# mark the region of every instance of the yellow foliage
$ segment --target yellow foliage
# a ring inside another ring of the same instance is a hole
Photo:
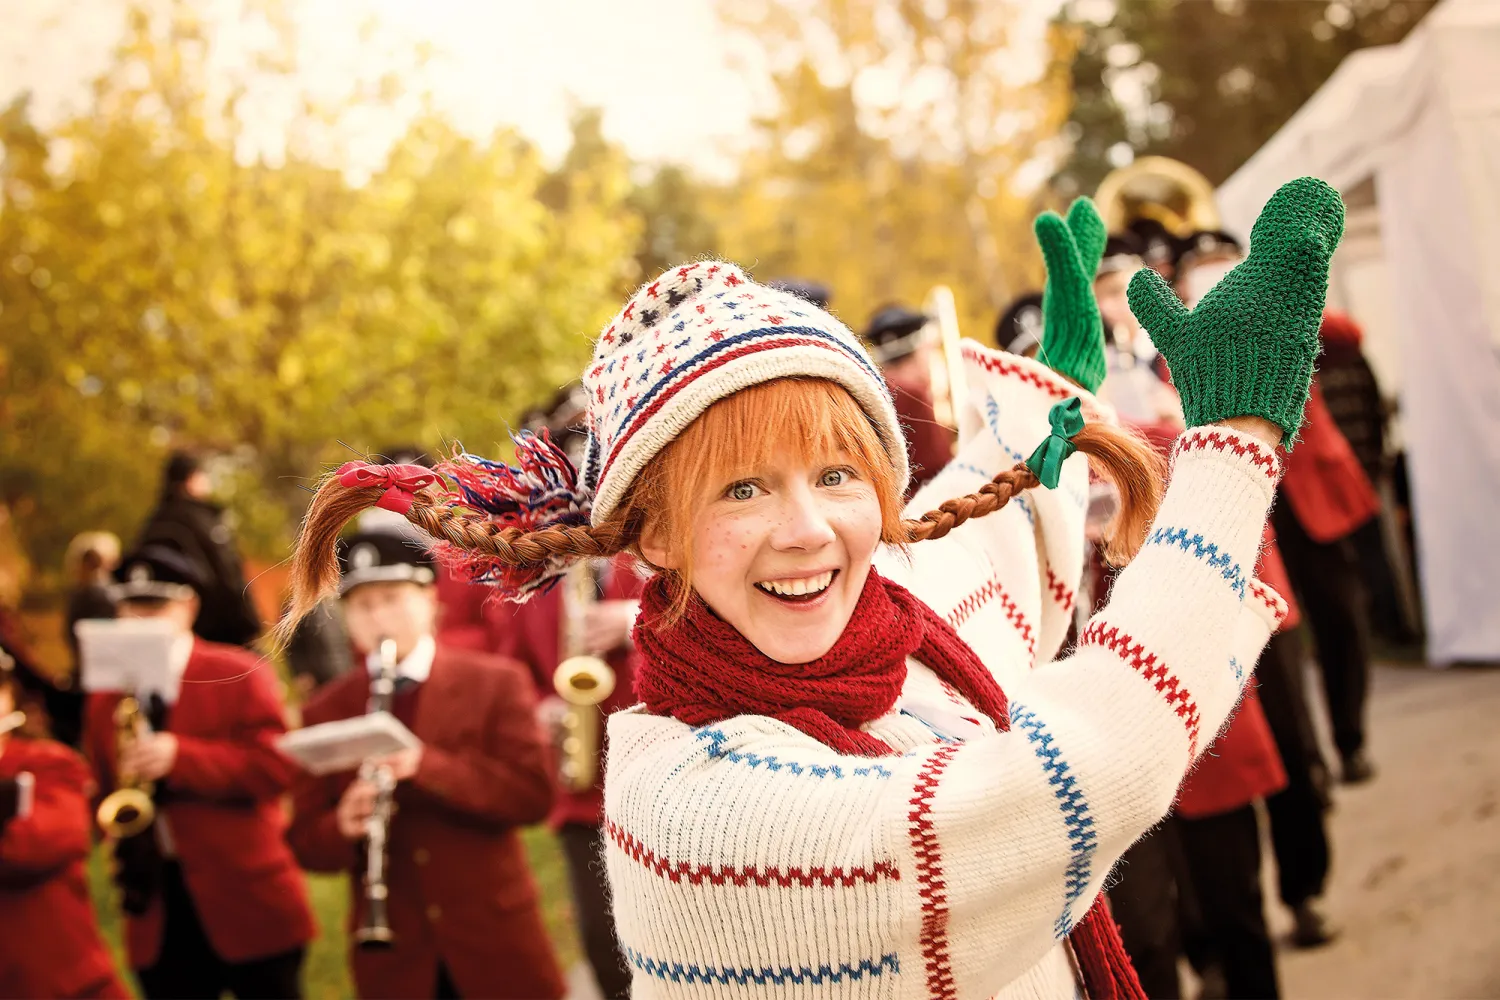
[[[629,187],[625,158],[609,148],[550,175],[531,144],[506,131],[475,141],[435,116],[419,117],[396,143],[384,167],[359,186],[334,164],[288,148],[282,163],[242,162],[236,155],[234,101],[211,102],[202,49],[181,43],[196,30],[180,3],[165,22],[142,13],[84,113],[43,132],[30,123],[24,99],[0,115],[0,344],[0,495],[38,567],[52,568],[71,534],[87,528],[112,528],[129,541],[155,497],[161,460],[171,445],[212,446],[230,456],[220,491],[237,515],[246,547],[263,557],[282,558],[310,486],[326,466],[360,453],[412,442],[434,449],[457,439],[478,450],[494,450],[520,412],[578,373],[596,334],[628,284],[639,223],[624,203]],[[290,132],[312,134],[331,116],[311,105]],[[561,182],[569,197],[544,205],[543,188]],[[49,153],[68,150],[61,170],[48,171]]]
[[[990,340],[996,316],[1015,296],[1040,287],[1042,273],[1029,226],[1047,194],[1015,187],[1019,171],[1046,177],[1058,134],[1069,110],[1067,37],[1048,31],[1045,60],[1031,79],[1015,78],[1019,46],[1009,34],[1026,6],[1021,0],[763,0],[759,4],[725,0],[719,7],[724,21],[756,40],[772,69],[777,105],[774,115],[758,122],[758,145],[742,164],[741,179],[716,202],[714,216],[724,253],[754,266],[762,278],[791,275],[824,281],[834,289],[834,308],[858,329],[878,306],[897,299],[917,306],[935,283],[954,288],[964,334]]]

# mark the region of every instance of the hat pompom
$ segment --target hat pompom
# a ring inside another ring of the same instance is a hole
[[[483,512],[498,528],[513,528],[527,532],[558,526],[586,526],[589,522],[591,495],[581,484],[575,466],[544,429],[539,433],[524,431],[511,437],[515,445],[515,465],[492,461],[462,451],[438,465],[436,470],[456,481],[460,493],[451,503]],[[440,541],[433,550],[440,560],[468,580],[495,586],[508,600],[523,601],[536,593],[543,593],[562,577],[574,560],[567,556],[555,556],[545,562],[518,566],[505,564],[496,558]]]

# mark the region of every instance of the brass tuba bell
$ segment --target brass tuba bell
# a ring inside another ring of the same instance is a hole
[[[1159,156],[1146,156],[1108,174],[1101,182],[1094,197],[1096,206],[1110,233],[1118,233],[1130,228],[1131,224],[1143,218],[1156,221],[1175,237],[1182,238],[1198,231],[1219,229],[1221,224],[1212,184],[1198,171],[1181,161]]]

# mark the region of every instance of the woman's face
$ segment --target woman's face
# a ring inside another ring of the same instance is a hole
[[[844,631],[866,582],[874,552],[880,540],[882,519],[877,493],[844,453],[834,452],[810,460],[780,453],[761,468],[741,471],[733,481],[714,484],[692,527],[691,583],[710,608],[772,660],[792,664],[809,662],[826,654]],[[669,539],[643,538],[642,551],[656,565],[680,570]]]

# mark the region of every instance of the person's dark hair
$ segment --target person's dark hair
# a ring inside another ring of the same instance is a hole
[[[201,470],[203,462],[201,454],[187,450],[177,450],[170,455],[164,467],[162,493],[169,496],[179,494],[187,482],[194,474]]]

